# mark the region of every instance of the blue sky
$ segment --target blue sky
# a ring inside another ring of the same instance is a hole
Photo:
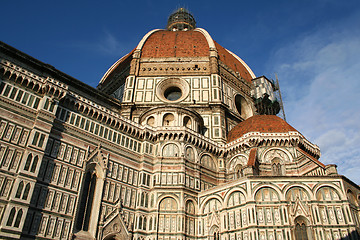
[[[327,164],[333,163],[338,165],[338,170],[359,185],[360,181],[360,79],[360,0],[298,0],[208,1],[153,1],[149,0],[131,1],[2,1],[0,40],[90,85],[95,87],[108,68],[118,59],[133,49],[145,34],[152,29],[165,27],[168,16],[178,7],[187,7],[193,14],[199,27],[205,28],[216,41],[241,57],[252,69],[257,76],[265,75],[269,78],[274,78],[274,73],[278,74],[284,101],[287,121],[312,142],[320,146],[322,153],[321,161]]]

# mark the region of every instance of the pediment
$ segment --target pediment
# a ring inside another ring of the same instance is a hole
[[[116,214],[112,214],[107,220],[104,224],[103,230],[103,234],[102,235],[104,240],[111,239],[118,239],[125,240],[129,239],[130,240],[132,235],[129,231],[120,214],[118,213]]]
[[[103,151],[102,152],[102,147],[103,146],[99,145],[92,151],[91,152],[89,148],[88,151],[88,155],[85,161],[86,163],[86,165],[97,165],[101,167],[101,169],[105,171],[105,170],[107,167],[109,156],[109,154],[105,155]]]
[[[309,210],[299,198],[297,198],[294,204],[291,209],[291,215],[293,215],[294,219],[299,216],[308,216],[309,214]]]
[[[217,212],[214,210],[213,210],[210,216],[209,225],[209,227],[211,227],[215,225],[218,226],[220,226],[220,218],[218,212]]]

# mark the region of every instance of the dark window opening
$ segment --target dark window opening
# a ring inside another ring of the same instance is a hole
[[[178,100],[182,95],[181,89],[175,86],[171,87],[170,87],[165,90],[164,95],[164,96],[167,100],[174,101]]]

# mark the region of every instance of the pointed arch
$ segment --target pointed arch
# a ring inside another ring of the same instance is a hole
[[[88,231],[89,229],[89,222],[91,214],[92,207],[96,182],[96,174],[89,171],[85,175],[84,187],[83,190],[81,200],[79,207],[79,212],[77,224],[77,228],[80,230]]]
[[[32,157],[32,153],[30,153],[27,158],[24,168],[25,171],[28,171],[30,167],[32,161],[33,155]]]
[[[38,161],[38,156],[35,156],[31,166],[30,172],[34,173],[36,169]]]
[[[27,183],[25,188],[24,191],[22,198],[23,200],[27,200],[30,190],[31,186],[30,183]]]
[[[21,181],[18,186],[17,192],[16,193],[15,198],[20,198],[23,190],[24,185],[23,181]]]
[[[20,225],[23,213],[23,211],[24,210],[20,209],[17,214],[14,225],[14,227],[18,228]]]
[[[88,153],[88,159],[85,160],[85,171],[82,184],[81,183],[80,195],[78,201],[78,208],[76,213],[75,224],[75,235],[82,231],[83,232],[88,232],[86,233],[95,238],[97,229],[97,220],[99,216],[101,199],[101,195],[94,193],[103,191],[105,173],[109,155],[104,155],[102,151],[101,146],[99,146],[93,151]]]
[[[306,218],[302,216],[298,216],[294,221],[295,227],[294,225],[294,230],[295,240],[306,240],[311,239],[310,235],[309,226],[309,222]]]
[[[13,207],[10,212],[7,223],[6,222],[6,226],[12,226],[13,222],[16,212],[16,211],[15,207]]]
[[[188,199],[186,202],[185,207],[185,233],[188,235],[193,236],[196,234],[195,231],[196,227],[195,225],[196,223],[195,218],[196,210],[194,202],[192,199]]]

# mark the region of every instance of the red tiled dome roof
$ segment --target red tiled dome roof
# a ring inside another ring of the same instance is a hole
[[[241,77],[250,83],[253,78],[249,72],[243,64],[237,59],[227,50],[215,41],[214,41],[217,51],[218,51],[219,59],[222,62],[227,66],[234,71],[239,73]]]
[[[245,134],[250,132],[273,133],[285,133],[291,131],[298,131],[291,126],[284,120],[277,116],[273,115],[255,115],[236,125],[228,134],[227,139],[228,143],[238,139]]]
[[[155,32],[149,36],[142,48],[141,58],[150,58],[173,57],[202,57],[209,56],[209,46],[206,39],[202,33],[197,31],[173,31],[161,30]]]
[[[151,34],[146,40],[142,48],[142,52],[141,57],[146,58],[176,57],[209,57],[209,45],[208,41],[202,32],[194,30],[186,31],[176,31],[160,30]],[[219,60],[234,71],[239,73],[244,79],[250,83],[252,78],[253,78],[245,66],[228,51],[219,44],[214,41],[215,46],[218,52]]]
[[[145,35],[135,50],[141,53],[140,58],[166,58],[187,57],[191,58],[204,57],[210,57],[210,48],[216,48],[218,55],[218,59],[230,69],[239,73],[241,77],[251,84],[251,80],[256,77],[251,70],[246,64],[245,62],[213,40],[209,34],[203,29],[197,28],[193,30],[183,31],[154,30]],[[107,72],[103,77],[100,83],[106,83],[109,76],[118,69],[122,70],[124,65],[129,66],[129,58],[131,61],[132,57],[130,54],[118,60]]]

